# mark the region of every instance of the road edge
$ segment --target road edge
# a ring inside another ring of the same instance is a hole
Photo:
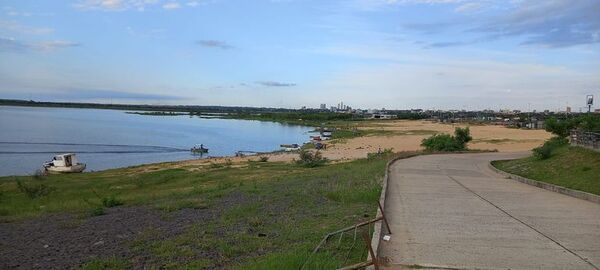
[[[526,184],[558,193],[580,199],[588,201],[595,203],[600,204],[600,196],[582,191],[575,190],[560,186],[531,179],[510,173],[501,170],[493,166],[492,161],[488,163],[488,167],[493,171],[499,174],[504,176],[508,179],[516,180],[517,181]]]
[[[390,170],[392,164],[399,160],[410,158],[424,154],[422,153],[414,153],[406,156],[402,156],[396,157],[389,161],[386,165],[385,172],[384,176],[382,180],[382,190],[381,190],[379,202],[383,208],[384,212],[386,207],[385,202],[387,195],[387,189],[389,180]],[[373,249],[376,260],[379,256],[379,250],[380,242],[382,238],[382,220],[381,220],[374,223],[374,230],[371,241],[371,245]],[[376,218],[382,215],[381,209],[378,208]],[[369,266],[365,268],[368,270],[373,270],[374,268],[373,266]],[[368,254],[367,260],[371,260],[372,258],[370,254]]]

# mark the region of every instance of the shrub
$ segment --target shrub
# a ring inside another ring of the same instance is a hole
[[[568,143],[568,139],[559,137],[553,137],[545,142],[544,145],[545,146],[551,147],[553,150],[561,146],[567,145]]]
[[[466,149],[466,144],[472,140],[472,138],[470,135],[470,131],[469,127],[464,128],[458,128],[458,126],[455,130],[455,140],[461,145],[462,149]]]
[[[551,156],[552,152],[552,149],[549,147],[545,146],[541,146],[533,149],[533,155],[538,159],[543,160],[547,159]]]
[[[563,138],[568,136],[571,129],[575,127],[576,125],[575,121],[571,120],[558,120],[554,117],[553,117],[546,120],[545,125],[545,130]]]
[[[228,159],[225,160],[225,164],[226,166],[230,166],[234,163],[233,162],[232,160],[228,158]]]
[[[467,149],[466,144],[473,139],[470,135],[470,131],[468,127],[463,129],[457,127],[455,130],[455,137],[447,134],[436,134],[428,138],[422,140],[421,145],[425,147],[427,150],[434,151],[442,151],[447,152],[458,151],[462,151]]]
[[[35,183],[27,184],[17,180],[16,183],[19,190],[24,193],[30,198],[32,199],[43,196],[47,195],[52,192],[53,188],[43,183]]]
[[[577,128],[581,129],[585,131],[596,132],[600,132],[600,116],[595,114],[589,114],[587,115],[581,115],[577,117],[573,118],[563,119],[557,119],[556,117],[552,117],[546,120],[545,127],[546,131],[550,132],[558,136],[563,138],[569,136],[570,131]]]
[[[267,162],[269,159],[269,157],[267,156],[260,156],[259,158],[259,162]]]
[[[436,151],[458,151],[462,149],[453,136],[446,134],[437,134],[423,140],[421,145],[425,147],[427,150]]]
[[[102,198],[102,204],[104,207],[108,207],[108,208],[122,205],[123,203],[114,196],[112,194],[111,196]]]
[[[542,160],[550,158],[555,149],[568,144],[568,140],[566,138],[562,137],[553,137],[547,141],[541,146],[533,149],[533,153],[535,158]]]
[[[313,155],[313,152],[305,150],[301,150],[299,154],[299,156],[300,160],[296,161],[299,164],[306,167],[315,167],[323,165],[328,161],[326,158],[322,157],[322,154],[318,151],[316,151]]]

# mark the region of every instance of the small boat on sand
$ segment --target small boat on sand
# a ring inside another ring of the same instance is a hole
[[[203,144],[199,144],[201,145],[196,145],[189,150],[193,153],[208,153],[209,149],[204,147]]]
[[[86,163],[80,163],[74,153],[65,153],[67,154],[62,154],[54,156],[52,160],[44,163],[43,166],[45,170],[49,172],[66,173],[79,173],[86,169]]]
[[[301,147],[297,144],[281,144],[280,147],[283,148],[298,148]]]

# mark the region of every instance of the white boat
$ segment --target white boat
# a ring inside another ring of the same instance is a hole
[[[53,157],[52,161],[47,162],[43,165],[46,171],[52,172],[67,173],[78,173],[83,171],[86,167],[86,163],[79,163],[78,159],[74,153],[68,153],[64,154],[60,154]]]

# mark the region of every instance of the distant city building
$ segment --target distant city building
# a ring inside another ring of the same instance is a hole
[[[326,110],[327,107],[326,104],[322,103],[324,104],[320,104],[320,109],[322,110]]]
[[[571,107],[567,106],[566,108],[566,112],[569,113],[571,113],[571,109],[572,111]]]
[[[342,102],[338,103],[336,110],[338,111],[347,112],[351,111],[352,109],[351,107],[346,105]]]

